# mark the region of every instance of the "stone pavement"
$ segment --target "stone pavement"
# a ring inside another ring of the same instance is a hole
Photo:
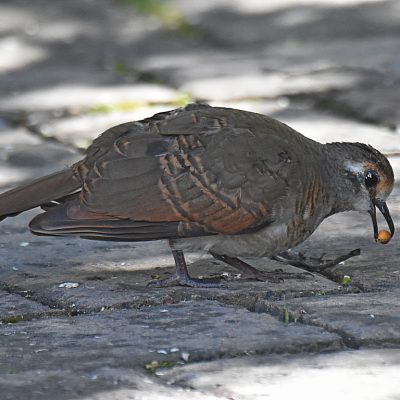
[[[224,289],[146,288],[150,278],[173,272],[173,260],[165,243],[105,243],[66,238],[37,237],[30,234],[26,225],[38,209],[0,223],[0,399],[236,399],[400,399],[400,250],[398,235],[386,246],[374,244],[370,216],[350,213],[330,217],[299,249],[308,255],[334,257],[360,247],[361,255],[322,273],[276,283],[229,280]],[[12,0],[0,4],[0,191],[75,162],[93,138],[114,124],[141,118],[197,100],[270,114],[318,141],[367,141],[387,154],[400,177],[400,24],[400,2],[393,0],[246,0],[159,1],[121,0],[72,0],[67,2]],[[229,267],[205,256],[191,255],[193,275],[233,273]],[[249,260],[260,269],[296,272],[300,270],[265,259]],[[388,203],[397,227],[400,216],[400,188],[398,182]]]

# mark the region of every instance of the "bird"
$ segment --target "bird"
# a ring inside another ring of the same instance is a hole
[[[63,170],[35,180],[0,195],[0,220],[39,206],[44,210],[29,222],[31,232],[38,235],[75,236],[85,239],[135,242],[168,239],[175,262],[175,272],[169,277],[148,282],[158,287],[177,285],[196,287],[216,287],[221,283],[211,278],[196,278],[189,275],[184,253],[195,251],[205,251],[240,270],[257,278],[262,272],[243,261],[243,257],[277,257],[307,239],[325,218],[337,213],[353,210],[370,214],[375,240],[379,240],[376,208],[382,213],[393,237],[395,229],[386,201],[394,186],[394,174],[388,159],[372,146],[360,143],[338,142],[323,144],[308,138],[278,120],[258,113],[194,103],[138,121],[123,123],[104,132],[88,147],[82,160]]]

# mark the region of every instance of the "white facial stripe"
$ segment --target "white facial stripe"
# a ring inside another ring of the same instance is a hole
[[[355,174],[363,174],[365,169],[364,165],[360,163],[355,163],[347,161],[345,164],[347,170]]]

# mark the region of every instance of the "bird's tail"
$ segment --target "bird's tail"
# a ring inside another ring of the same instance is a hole
[[[75,174],[73,169],[67,169],[62,171],[43,177],[21,186],[6,192],[0,195],[0,221],[7,217],[14,216],[24,211],[52,202],[68,195],[76,191],[81,187],[81,183],[79,179]]]

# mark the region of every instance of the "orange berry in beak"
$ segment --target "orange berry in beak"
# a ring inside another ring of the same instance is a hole
[[[385,230],[380,230],[377,237],[376,241],[382,244],[387,244],[391,239],[391,234],[389,231]]]

